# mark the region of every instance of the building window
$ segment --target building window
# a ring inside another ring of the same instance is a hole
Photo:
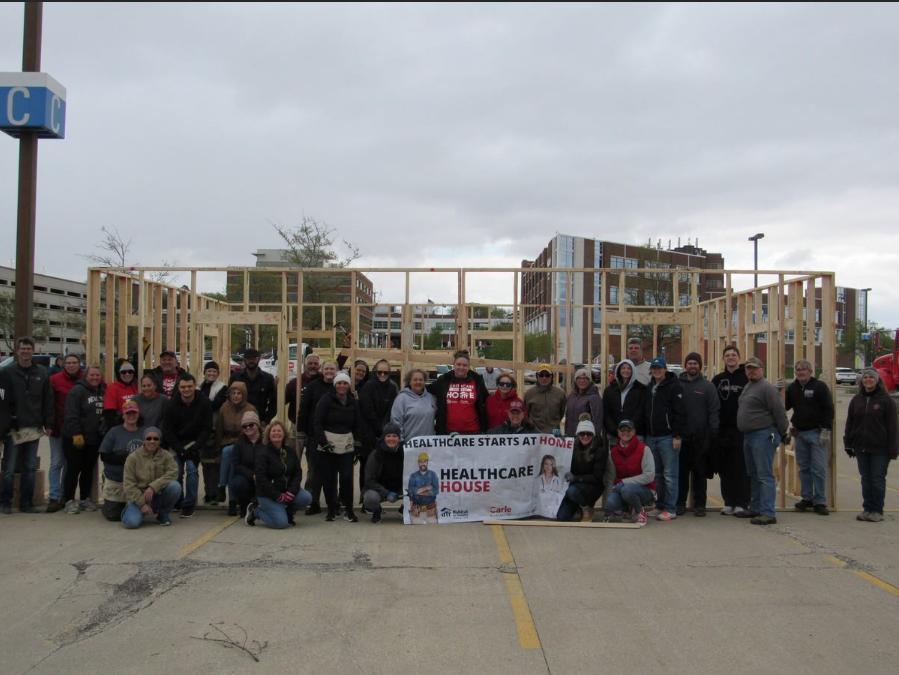
[[[610,260],[611,262],[611,268],[616,269],[637,269],[640,265],[636,259],[620,257],[621,256],[611,256]],[[637,276],[637,273],[629,272],[628,271],[627,276]]]

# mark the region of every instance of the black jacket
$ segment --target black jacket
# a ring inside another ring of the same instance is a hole
[[[8,434],[11,428],[12,420],[12,382],[6,369],[0,371],[0,439],[5,438]]]
[[[194,462],[199,462],[201,451],[213,430],[213,420],[212,405],[208,398],[197,391],[190,406],[184,403],[179,392],[175,393],[166,405],[163,415],[162,432],[164,445],[177,455]],[[189,449],[184,447],[190,445]]]
[[[863,452],[888,455],[892,459],[896,459],[899,452],[897,445],[897,413],[896,404],[885,390],[882,382],[878,382],[877,387],[870,395],[862,390],[850,401],[847,416],[843,442],[846,449],[853,449],[856,453]]]
[[[289,492],[295,495],[299,492],[302,479],[302,471],[295,450],[290,446],[284,445],[279,452],[272,444],[260,446],[255,456],[255,472],[256,492],[257,496],[276,500],[285,492]]]
[[[748,383],[748,379],[742,364],[732,373],[726,370],[716,375],[712,380],[712,384],[718,392],[720,402],[719,419],[719,430],[727,428],[735,429],[737,424],[738,398]]]
[[[682,437],[686,430],[686,416],[681,385],[673,373],[667,371],[665,378],[658,385],[653,378],[648,386],[644,410],[646,435],[661,437],[672,435],[678,437]]]
[[[261,433],[258,440],[254,444],[245,434],[241,434],[234,446],[232,452],[232,468],[235,475],[239,475],[248,479],[252,485],[255,481],[256,456],[264,445]]]
[[[447,396],[451,384],[455,378],[454,371],[449,371],[439,377],[426,388],[435,396],[437,408],[435,423],[436,435],[447,435]],[[480,425],[480,430],[483,434],[487,429],[487,421],[486,402],[490,394],[487,389],[482,376],[472,369],[464,381],[475,380],[477,396],[476,404]]]
[[[363,421],[363,429],[362,448],[366,453],[377,445],[378,440],[381,436],[383,426],[389,422],[393,403],[398,395],[397,386],[389,380],[383,383],[374,379],[366,383],[365,387],[357,394]]]
[[[77,435],[83,436],[85,443],[89,445],[98,445],[107,431],[103,407],[105,388],[101,382],[100,387],[92,387],[85,378],[80,378],[66,397],[62,435],[71,438]]]
[[[244,382],[247,387],[247,401],[256,407],[263,425],[267,424],[275,415],[277,407],[277,392],[274,377],[265,371],[259,370],[255,378],[250,378],[245,369],[231,375],[228,387],[236,381]]]
[[[372,490],[378,493],[382,500],[386,498],[389,491],[401,496],[404,477],[404,447],[402,443],[393,451],[387,450],[382,441],[368,458],[365,467],[365,475],[364,490]]]
[[[576,484],[584,494],[589,505],[594,504],[602,494],[604,489],[604,478],[609,458],[609,451],[608,446],[597,434],[591,447],[584,448],[577,440],[572,455],[572,464],[570,472],[574,475],[569,483]]]
[[[14,429],[21,429],[31,427],[40,427],[53,428],[55,417],[55,399],[46,369],[34,363],[27,369],[21,368],[16,362],[5,369],[11,380],[12,400],[12,425]]]
[[[701,373],[693,380],[689,379],[688,375],[685,371],[680,376],[679,380],[683,394],[683,404],[685,415],[684,434],[695,438],[718,435],[720,423],[720,400],[714,386]]]
[[[829,389],[825,383],[811,377],[804,387],[795,379],[787,388],[785,394],[785,410],[794,410],[791,420],[791,425],[799,431],[807,431],[815,429],[832,429],[834,418],[834,403]]]
[[[297,424],[298,431],[306,433],[308,438],[312,439],[316,437],[314,424],[315,413],[317,406],[320,401],[329,391],[333,391],[333,382],[329,383],[324,381],[321,375],[313,379],[302,389],[299,414]]]
[[[642,437],[645,433],[645,424],[644,420],[647,389],[645,385],[635,379],[635,375],[632,375],[633,385],[627,395],[623,408],[621,402],[621,388],[622,382],[617,378],[611,382],[602,395],[603,405],[603,426],[609,438],[617,438],[617,429],[619,422],[623,419],[629,419],[636,425],[635,432]]]
[[[347,394],[345,403],[341,403],[336,393],[333,389],[325,394],[317,405],[314,418],[315,440],[321,446],[328,442],[324,431],[339,434],[345,434],[352,433],[354,441],[359,441],[362,436],[362,417],[358,401],[351,394]]]

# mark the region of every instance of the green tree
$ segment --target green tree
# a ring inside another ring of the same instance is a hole
[[[871,365],[874,359],[883,354],[892,351],[894,347],[894,340],[890,331],[881,327],[875,322],[869,321],[866,327],[863,321],[857,320],[845,329],[842,341],[837,347],[839,354],[850,354],[862,362],[863,366]],[[879,351],[875,345],[875,335],[878,335]],[[870,334],[869,340],[862,339],[864,334]]]
[[[14,294],[0,291],[0,332],[3,336],[3,341],[8,351],[14,352],[16,340],[15,327],[16,310]],[[33,317],[33,338],[38,342],[45,342],[49,340],[50,330],[48,323],[48,317],[45,311],[36,308]]]

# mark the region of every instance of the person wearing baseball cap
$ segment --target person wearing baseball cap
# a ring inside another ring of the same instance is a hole
[[[606,478],[613,486],[606,499],[603,523],[623,518],[625,509],[629,510],[628,514],[641,528],[646,525],[646,514],[644,506],[653,500],[653,492],[656,488],[655,475],[655,462],[651,449],[637,438],[635,424],[632,420],[622,419],[617,426],[616,440],[611,450]]]
[[[559,433],[567,402],[565,391],[555,384],[552,367],[548,364],[543,364],[537,367],[536,376],[536,385],[525,391],[524,400],[527,411],[527,418],[540,433]]]
[[[437,519],[437,507],[436,498],[439,492],[439,481],[436,473],[429,469],[429,455],[425,452],[418,454],[418,470],[410,475],[408,481],[408,492],[411,504],[409,509],[410,519],[422,517],[423,523],[427,523],[429,518],[433,517],[435,523]]]
[[[489,430],[487,434],[498,435],[537,433],[537,429],[527,420],[525,406],[524,402],[520,398],[516,397],[508,402],[507,419],[501,424]]]
[[[139,405],[134,399],[128,399],[121,406],[122,423],[111,428],[104,437],[99,449],[99,455],[103,462],[104,488],[104,501],[101,508],[102,514],[110,522],[119,522],[127,504],[123,483],[125,462],[130,454],[142,447],[144,428],[139,425],[141,419]]]
[[[751,488],[750,508],[734,516],[751,519],[752,524],[767,525],[776,523],[775,501],[776,497],[776,483],[773,472],[773,462],[778,446],[787,437],[789,425],[784,404],[776,387],[765,379],[763,362],[758,357],[750,357],[744,362],[748,383],[741,393],[738,403],[737,422],[738,428],[744,435],[744,452]]]
[[[379,523],[382,515],[381,502],[395,503],[402,494],[404,449],[400,436],[400,426],[391,422],[386,424],[376,447],[369,456],[365,466],[363,493],[363,506],[372,514],[371,523]]]
[[[645,442],[651,448],[656,466],[656,483],[657,495],[656,506],[646,515],[650,518],[654,517],[664,522],[676,519],[676,503],[678,496],[679,472],[679,452],[685,427],[686,415],[683,400],[683,391],[680,383],[673,373],[669,372],[664,357],[655,357],[650,364],[651,379],[648,387],[644,407],[644,419],[646,434]]]

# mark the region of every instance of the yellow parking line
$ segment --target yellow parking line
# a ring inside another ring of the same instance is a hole
[[[724,503],[710,496],[707,496],[707,502],[710,503],[714,506],[719,507],[723,507]]]
[[[855,476],[851,476],[843,474],[838,474],[838,477],[849,480],[857,481],[861,478],[857,475]],[[899,489],[888,486],[885,486],[887,490],[899,492]]]
[[[899,588],[872,575],[867,572],[852,570],[853,574],[868,582],[873,584],[886,591],[894,595],[899,596]],[[831,556],[826,555],[822,555],[823,559],[830,563],[843,568],[847,567],[847,563]]]
[[[834,557],[826,555],[822,555],[823,559],[828,562],[837,566],[842,567],[846,567],[847,563]]]
[[[199,538],[192,542],[181,551],[177,557],[179,560],[188,556],[205,544],[209,542],[228,527],[237,521],[238,517],[230,517],[223,522],[212,529]]]
[[[520,647],[524,649],[540,649],[540,642],[518,572],[502,572],[507,592],[516,623]],[[514,558],[512,554],[502,526],[495,525],[491,527],[500,561],[506,567],[513,570],[517,570]]]

